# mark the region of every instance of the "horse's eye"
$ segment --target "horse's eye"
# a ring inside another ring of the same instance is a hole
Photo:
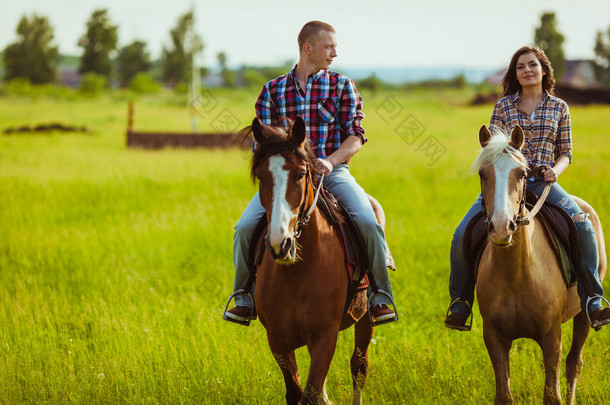
[[[298,180],[300,180],[304,178],[306,174],[306,172],[302,172],[298,174],[297,179]]]

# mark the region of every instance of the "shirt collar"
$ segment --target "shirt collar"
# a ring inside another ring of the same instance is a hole
[[[312,77],[314,81],[316,81],[320,79],[326,72],[326,70],[322,69],[321,69],[309,77]],[[297,65],[295,65],[291,70],[289,74],[296,80],[296,69]]]
[[[509,98],[513,104],[517,104],[521,98],[520,94],[520,90],[509,96]],[[550,96],[547,90],[543,90],[544,94],[542,99],[541,104],[545,102],[549,97]]]

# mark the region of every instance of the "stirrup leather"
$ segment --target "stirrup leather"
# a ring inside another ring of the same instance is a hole
[[[254,312],[254,301],[250,293],[243,289],[239,289],[232,294],[229,298],[226,304],[225,309],[223,313],[223,320],[239,324],[245,326],[249,326],[252,319],[252,316]],[[250,314],[247,321],[243,321],[238,320],[228,317],[227,314],[228,307],[235,296],[241,294],[248,296],[250,299],[251,304],[250,309]]]
[[[385,324],[399,320],[398,317],[395,303],[391,295],[383,290],[379,289],[372,293],[370,297],[368,297],[368,313],[371,326],[375,327],[376,326]],[[372,305],[370,303],[372,297],[379,294],[387,296],[390,300],[394,312],[394,316],[395,317],[380,321],[374,321],[371,312]]]
[[[461,298],[457,298],[451,302],[447,310],[446,315],[446,319],[448,315],[449,316],[451,310],[450,310],[453,305],[457,303],[465,303],[468,307],[470,311],[470,315],[466,319],[464,326],[460,326],[462,327],[451,325],[450,327],[445,321],[445,326],[451,329],[453,329],[461,331],[471,331],[473,320],[473,313],[471,305],[465,300]],[[469,317],[470,319],[470,324],[466,324],[468,320]]]

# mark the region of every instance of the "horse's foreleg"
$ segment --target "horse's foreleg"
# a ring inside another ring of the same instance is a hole
[[[288,405],[297,405],[303,394],[303,390],[300,385],[300,380],[294,351],[287,352],[277,351],[279,352],[273,351],[274,357],[280,368],[284,378],[286,389],[286,401]]]
[[[561,356],[562,345],[561,336],[561,323],[559,319],[555,326],[541,339],[540,344],[543,354],[543,359],[545,370],[545,387],[543,400],[544,404],[561,404],[562,402],[560,391],[560,385],[559,378],[560,374]]]
[[[362,401],[361,391],[365,384],[368,370],[368,349],[373,333],[373,328],[370,324],[369,320],[367,316],[362,316],[355,326],[355,345],[353,354],[350,361],[353,384],[353,405],[360,405]]]
[[[300,404],[324,404],[329,403],[325,390],[325,385],[326,379],[335,350],[338,332],[338,324],[336,331],[329,331],[323,336],[321,336],[312,343],[308,344],[308,348],[311,360],[307,383]]]
[[[582,350],[591,329],[585,314],[581,312],[574,318],[573,325],[573,335],[571,347],[566,360],[567,394],[566,400],[569,405],[573,405],[575,402],[575,392],[576,384],[581,372],[583,363]]]
[[[484,323],[484,341],[490,357],[494,371],[496,384],[496,389],[495,404],[513,404],[513,397],[510,388],[510,373],[509,352],[512,345],[512,340],[502,335],[493,328],[487,327]]]

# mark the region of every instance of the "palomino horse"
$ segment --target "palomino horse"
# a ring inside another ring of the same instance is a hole
[[[582,350],[590,330],[586,315],[581,310],[576,287],[566,288],[550,237],[539,219],[535,217],[528,226],[518,226],[520,215],[527,214],[527,208],[521,208],[526,184],[527,163],[524,157],[519,151],[523,144],[524,138],[522,129],[518,126],[512,131],[510,142],[503,133],[492,136],[484,125],[479,131],[479,139],[483,148],[473,167],[479,170],[481,182],[481,192],[489,225],[489,241],[482,255],[478,269],[477,284],[477,296],[483,321],[484,341],[491,359],[496,379],[496,403],[511,404],[513,399],[510,389],[509,352],[513,340],[524,337],[534,339],[542,349],[545,374],[544,403],[560,404],[562,400],[559,381],[562,343],[561,336],[561,324],[574,318],[572,345],[566,361],[567,389],[567,402],[574,404],[576,383],[582,368]],[[604,239],[599,219],[592,207],[580,199],[575,198],[582,210],[587,213],[595,229],[600,257],[598,268],[600,279],[604,277],[607,265]]]
[[[257,269],[255,300],[257,313],[267,332],[269,346],[282,372],[286,387],[286,400],[288,404],[307,403],[329,403],[324,386],[336,345],[338,332],[355,323],[355,346],[351,360],[354,403],[361,403],[361,390],[366,380],[368,364],[368,349],[373,331],[368,318],[363,316],[367,311],[366,291],[357,292],[344,319],[342,319],[348,287],[344,252],[336,232],[315,205],[316,191],[314,184],[314,157],[306,137],[305,122],[298,116],[293,125],[286,130],[264,125],[255,117],[251,127],[244,130],[246,135],[252,132],[258,144],[252,160],[252,175],[259,180],[259,193],[269,226],[266,242],[267,248]],[[294,350],[306,345],[311,359],[308,379],[304,391],[301,387]],[[375,209],[378,219],[384,216],[378,205]]]

